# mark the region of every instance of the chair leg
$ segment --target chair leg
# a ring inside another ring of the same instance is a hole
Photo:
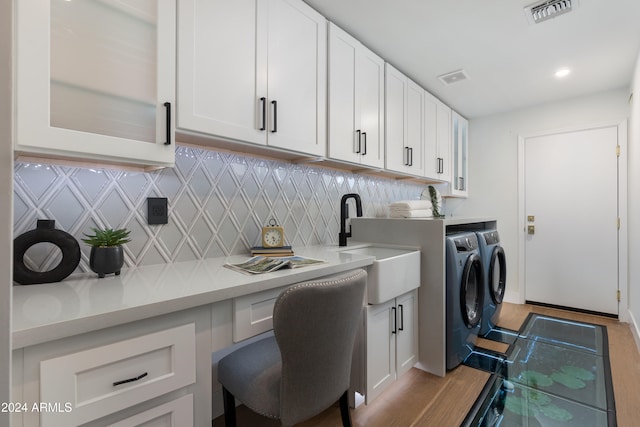
[[[350,410],[349,405],[348,390],[343,393],[343,394],[340,398],[339,402],[342,421],[343,427],[351,427],[352,425]]]
[[[233,395],[223,386],[223,403],[224,407],[225,427],[236,427],[236,416],[235,399]]]

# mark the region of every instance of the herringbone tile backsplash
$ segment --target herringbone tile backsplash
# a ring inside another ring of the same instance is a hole
[[[322,244],[337,244],[340,199],[343,194],[354,192],[361,195],[365,216],[385,216],[387,203],[394,201],[419,198],[424,186],[411,182],[405,182],[307,165],[303,165],[189,147],[177,147],[175,167],[147,173],[105,169],[91,169],[16,162],[14,173],[14,236],[35,228],[37,219],[55,219],[57,228],[68,232],[79,240],[94,227],[129,228],[133,240],[125,246],[125,262],[127,266],[155,264],[247,253],[250,247],[260,243],[260,228],[273,218],[285,228],[287,243],[295,247]],[[60,251],[52,244],[40,243],[28,250],[25,259],[26,266],[37,271],[46,271],[56,266],[60,259]],[[167,225],[146,225],[147,197],[168,197],[169,221]],[[82,258],[78,270],[88,271],[89,247],[81,242]]]

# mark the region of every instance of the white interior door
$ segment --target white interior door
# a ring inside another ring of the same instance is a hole
[[[618,142],[618,130],[616,126],[529,138],[524,142],[525,158],[525,213],[527,220],[525,251],[525,300],[618,315],[618,157],[616,153]]]

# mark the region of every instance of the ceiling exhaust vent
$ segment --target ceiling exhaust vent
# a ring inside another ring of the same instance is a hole
[[[465,80],[469,78],[464,70],[459,70],[451,72],[438,76],[438,77],[445,85],[449,85],[455,83]]]
[[[537,24],[569,12],[577,8],[578,6],[578,0],[549,0],[547,1],[539,2],[528,6],[524,8],[527,18],[531,24]]]

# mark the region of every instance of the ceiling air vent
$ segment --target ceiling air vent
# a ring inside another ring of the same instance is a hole
[[[449,85],[461,81],[468,79],[468,76],[464,70],[459,70],[451,72],[438,76],[438,77],[445,85]]]
[[[526,7],[524,9],[527,18],[531,24],[536,24],[556,17],[571,11],[578,7],[578,0],[550,0],[533,4]]]

